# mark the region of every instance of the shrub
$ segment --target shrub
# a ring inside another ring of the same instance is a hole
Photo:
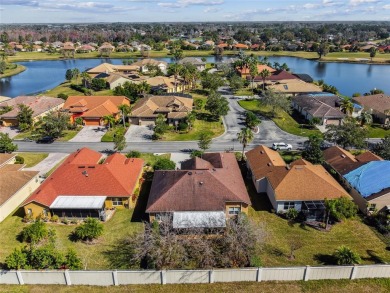
[[[21,156],[17,155],[15,158],[15,163],[18,164],[24,164],[24,158]]]
[[[341,247],[337,248],[333,255],[338,265],[347,265],[358,264],[361,262],[361,258],[360,257],[357,253],[353,251],[349,248],[345,246],[339,246]]]
[[[63,93],[59,93],[57,96],[57,98],[64,99],[62,100],[67,100],[68,96],[67,94]]]
[[[103,225],[98,219],[92,218],[87,218],[83,224],[77,227],[76,228],[73,233],[76,239],[86,241],[91,241],[97,238],[103,234]]]
[[[26,123],[19,123],[18,128],[21,132],[24,132],[29,130],[30,129],[30,125]]]
[[[81,117],[77,117],[75,120],[75,123],[78,125],[83,125],[83,119]]]
[[[23,242],[27,242],[35,244],[48,237],[48,232],[47,225],[43,222],[39,220],[36,220],[35,222],[31,224],[24,228],[23,229],[20,234],[20,237]]]
[[[176,166],[175,162],[171,161],[170,159],[164,158],[159,158],[155,164],[154,167],[155,170],[175,170]]]
[[[76,252],[72,249],[70,249],[66,252],[68,253],[65,255],[66,268],[67,268],[71,270],[78,270],[82,269],[82,263],[81,259],[77,256]]]
[[[188,129],[189,125],[188,124],[184,122],[180,122],[178,126],[178,130],[180,131],[184,131]]]
[[[52,222],[58,222],[59,220],[59,219],[58,215],[53,215],[50,220]]]
[[[192,150],[190,156],[192,158],[198,157],[202,157],[202,156],[204,152],[200,150]]]
[[[34,269],[56,269],[62,267],[65,261],[64,256],[52,246],[45,246],[34,249],[29,250],[27,254],[29,262],[29,266]]]
[[[325,204],[327,211],[330,215],[332,217],[337,221],[342,221],[340,220],[351,218],[355,216],[356,216],[358,209],[355,203],[346,197],[341,197],[336,199],[330,200],[325,199]]]
[[[141,153],[138,151],[131,151],[125,155],[127,156],[125,157],[130,158],[139,158],[141,157]]]
[[[285,217],[289,220],[295,220],[298,216],[298,212],[295,208],[292,208],[288,209],[288,210],[285,215],[287,216]]]
[[[27,257],[26,253],[22,250],[18,249],[15,248],[13,252],[11,254],[6,257],[5,262],[7,269],[11,270],[14,269],[18,270],[25,267],[27,263]]]

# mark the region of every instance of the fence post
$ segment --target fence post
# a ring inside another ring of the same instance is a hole
[[[17,270],[16,272],[19,284],[19,285],[23,285],[25,284],[22,276],[21,271]]]
[[[209,270],[209,283],[214,283],[214,271],[213,270]]]
[[[358,267],[359,266],[355,265],[352,267],[350,278],[350,280],[354,280],[356,278],[357,270],[358,272]]]
[[[65,271],[64,269],[64,276],[66,284],[67,285],[72,285],[70,276],[69,271],[67,268]]]
[[[114,286],[118,286],[119,285],[118,278],[117,270],[113,270],[115,271],[112,271],[113,280]]]
[[[261,282],[262,280],[262,268],[258,267],[260,268],[257,268],[256,278],[256,282]]]
[[[304,273],[304,279],[302,280],[307,281],[309,280],[310,267],[311,266],[307,265]]]
[[[166,284],[166,271],[162,271],[164,270],[160,271],[161,280],[161,284],[164,284],[162,285]]]

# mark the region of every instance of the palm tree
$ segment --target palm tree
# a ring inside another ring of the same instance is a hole
[[[107,116],[103,116],[103,120],[105,124],[106,123],[108,125],[109,131],[114,124],[115,122],[115,119],[113,115],[105,115]]]
[[[174,80],[175,92],[177,92],[177,77],[179,74],[181,70],[181,64],[173,63],[171,63],[168,68],[168,74],[172,75],[174,76]]]
[[[78,68],[74,68],[73,70],[72,68],[72,78],[75,78],[76,79],[76,83],[77,85],[79,74],[80,76],[80,72]]]
[[[125,104],[121,104],[123,105],[119,105],[118,108],[121,112],[122,113],[123,125],[125,128],[126,118],[127,116],[130,112],[130,106]]]
[[[371,114],[365,111],[363,111],[360,116],[359,119],[361,123],[361,126],[364,126],[366,124],[371,124],[373,122],[373,118]]]
[[[338,265],[347,265],[358,264],[362,261],[361,260],[360,256],[349,248],[345,246],[340,246],[340,247],[336,249],[335,253],[333,255]]]
[[[354,106],[352,102],[349,98],[344,98],[340,103],[340,107],[341,111],[343,111],[347,116],[351,116],[352,112],[353,112]]]
[[[247,127],[243,129],[237,135],[238,140],[243,146],[242,152],[242,156],[241,160],[245,159],[244,158],[244,152],[247,145],[252,141],[254,137],[252,132],[250,128]]]
[[[269,70],[265,69],[263,69],[259,74],[263,81],[263,92],[265,89],[265,82],[266,78],[270,76],[271,74]]]
[[[192,111],[187,115],[186,119],[189,126],[190,131],[191,130],[194,122],[195,122],[196,118],[196,112],[194,111]]]
[[[80,76],[82,79],[83,84],[86,89],[87,87],[87,86],[91,80],[91,78],[87,72],[82,72],[80,75]]]
[[[146,81],[142,81],[142,82],[138,84],[138,93],[143,96],[145,96],[146,93],[149,93],[150,90],[150,86]]]

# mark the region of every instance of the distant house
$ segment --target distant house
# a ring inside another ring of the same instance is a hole
[[[112,115],[115,119],[119,119],[120,115],[120,111],[118,107],[121,105],[130,105],[129,100],[124,96],[69,96],[64,105],[63,109],[70,113],[70,119],[72,123],[79,117],[83,119],[84,125],[91,126],[100,126],[105,124],[103,117],[105,116]]]
[[[141,60],[136,62],[131,65],[136,66],[138,66],[139,67],[141,72],[143,73],[147,73],[149,70],[149,66],[156,66],[165,74],[167,71],[168,63],[164,61],[160,61],[153,59],[143,59]]]
[[[377,210],[390,210],[390,161],[385,160],[369,151],[367,151],[355,157],[349,152],[337,146],[333,146],[324,151],[324,155],[327,166],[336,172],[340,180],[351,195],[361,211],[365,213]]]
[[[322,88],[314,84],[305,82],[299,79],[288,79],[286,80],[280,80],[280,81],[269,84],[267,84],[267,88],[270,89],[274,90],[276,92],[284,93],[290,95],[295,95],[313,93],[318,93],[322,92]],[[262,85],[262,81],[260,82],[255,82],[256,84],[261,85]]]
[[[232,49],[241,50],[248,50],[249,48],[249,46],[244,44],[238,43],[236,45],[235,43],[232,47],[234,48]]]
[[[54,111],[61,109],[64,104],[64,100],[63,99],[44,96],[19,96],[0,103],[0,109],[7,107],[12,107],[12,110],[4,114],[0,115],[0,120],[3,126],[14,126],[18,125],[18,120],[17,116],[19,112],[18,104],[23,104],[30,107],[33,111],[33,116],[32,114],[33,121],[37,121],[41,117],[46,116],[49,112]]]
[[[38,177],[39,171],[24,171],[21,169],[25,166],[21,164],[14,164],[15,160],[16,154],[0,154],[0,223],[8,216],[17,209],[20,204],[40,185],[40,181]]]
[[[353,97],[352,100],[356,103],[364,108],[364,110],[368,112],[374,116],[374,118],[378,119],[382,124],[390,126],[390,96],[383,94],[378,94],[374,95],[356,97]]]
[[[200,227],[204,228],[213,227],[225,227],[227,218],[237,215],[239,213],[248,213],[248,207],[251,203],[238,165],[234,153],[206,153],[200,158],[194,158],[183,162],[180,170],[171,170],[167,171],[161,170],[155,172],[149,197],[146,210],[149,215],[150,222],[155,220],[159,221],[163,216],[170,216],[173,224],[173,228],[181,228]]]
[[[87,72],[91,77],[95,77],[99,74],[104,73],[108,74],[113,73],[117,73],[124,74],[129,73],[140,70],[140,67],[133,64],[129,65],[115,65],[108,63],[103,63],[93,68],[87,70]]]
[[[242,78],[250,78],[250,71],[248,67],[238,68],[240,67],[236,68],[237,72],[239,73]],[[258,74],[259,73],[263,71],[263,70],[267,70],[271,73],[275,72],[276,70],[271,67],[262,64],[258,64],[257,67]],[[255,79],[256,79],[260,78],[261,81],[262,79],[259,77],[255,77]]]
[[[118,86],[122,86],[123,84],[127,82],[131,82],[131,79],[125,75],[122,74],[112,73],[110,74],[104,78],[108,84],[110,89],[114,89]],[[99,75],[95,77],[99,79]]]
[[[129,117],[132,124],[137,125],[147,125],[154,124],[157,117],[160,114],[164,115],[167,119],[167,122],[173,124],[177,124],[181,121],[187,117],[188,113],[192,111],[193,105],[193,98],[188,98],[176,96],[150,96],[148,97],[139,99],[135,104]]]
[[[339,102],[340,98],[335,95],[300,95],[292,98],[292,107],[305,117],[305,119],[309,121],[315,118],[320,119],[322,125],[328,125],[330,124],[341,125],[342,121],[346,116],[339,108]]]
[[[176,89],[175,86],[175,81],[174,77],[156,76],[155,77],[151,77],[146,79],[141,80],[140,82],[144,81],[151,86],[151,91],[155,93],[162,92],[167,93],[171,93],[180,92],[183,90],[183,86],[184,86],[181,80],[180,79],[176,79]]]
[[[115,49],[115,47],[109,43],[108,42],[104,42],[98,49],[99,52],[113,52]]]
[[[196,66],[196,67],[198,71],[202,71],[205,70],[206,63],[201,60],[200,58],[190,57],[185,57],[178,62],[180,64],[184,64],[188,63],[193,65]]]
[[[297,160],[288,165],[284,161],[278,152],[272,150],[265,146],[259,146],[254,149],[246,153],[247,159],[247,166],[253,181],[255,188],[258,193],[266,193],[276,213],[282,213],[287,212],[289,208],[294,208],[298,211],[302,211],[306,216],[308,220],[322,220],[325,212],[324,200],[338,198],[344,196],[350,198],[348,194],[326,170],[320,165],[314,165],[307,161],[302,159]]]
[[[87,53],[92,52],[96,50],[95,47],[88,45],[82,45],[80,46],[75,50],[79,53]]]
[[[56,215],[60,217],[75,218],[79,218],[94,217],[105,221],[111,209],[117,208],[134,207],[137,194],[142,178],[144,160],[136,158],[127,158],[118,152],[104,159],[101,153],[86,148],[82,148],[69,156],[43,183],[31,196],[26,199],[22,205],[26,215],[37,217],[37,216],[50,217]],[[98,163],[103,159],[103,163]]]

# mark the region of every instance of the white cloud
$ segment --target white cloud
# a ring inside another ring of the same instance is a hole
[[[307,3],[302,6],[304,9],[314,9],[319,7],[321,5],[317,4],[311,3]]]
[[[390,9],[390,4],[386,4],[388,5],[384,5],[382,8],[387,10]]]
[[[24,0],[2,0],[1,3],[3,5],[9,5],[26,6],[37,6],[39,5],[38,1]]]
[[[203,12],[208,13],[215,13],[221,11],[221,10],[220,8],[212,7],[206,7],[203,11]]]
[[[158,6],[162,7],[171,8],[182,8],[187,7],[192,5],[207,6],[211,6],[220,5],[224,4],[224,0],[178,0],[175,2],[160,2],[159,1]]]
[[[350,0],[350,2],[349,3],[354,6],[365,4],[373,3],[377,3],[381,1],[379,0]]]

